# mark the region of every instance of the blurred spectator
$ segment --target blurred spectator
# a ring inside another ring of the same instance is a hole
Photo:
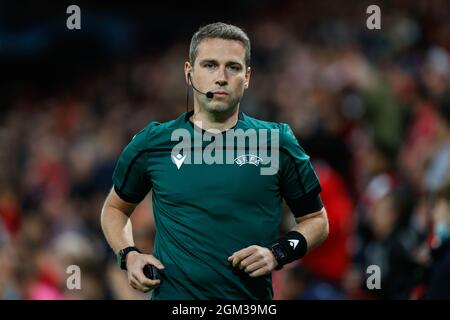
[[[423,269],[420,263],[416,258],[415,252],[419,246],[421,240],[419,235],[409,222],[412,208],[408,195],[404,190],[399,189],[391,191],[378,199],[369,211],[367,236],[360,245],[359,252],[355,261],[360,265],[356,267],[360,275],[356,279],[356,286],[366,289],[366,271],[369,266],[374,265],[379,266],[381,273],[381,289],[363,293],[363,295],[374,296],[371,298],[394,299],[408,299],[412,290],[419,282]],[[361,294],[357,287],[356,293]]]
[[[289,122],[305,151],[311,155],[323,187],[322,197],[330,216],[330,238],[301,262],[273,273],[275,297],[283,299],[341,299],[412,298],[411,291],[422,282],[426,298],[442,297],[448,290],[448,242],[445,229],[449,198],[440,191],[432,209],[428,203],[429,197],[450,182],[450,54],[450,3],[443,1],[420,3],[416,1],[391,3],[383,9],[383,29],[372,32],[361,23],[362,3],[346,6],[307,0],[301,3],[294,1],[264,1],[255,13],[254,5],[237,4],[233,18],[248,31],[252,42],[252,80],[241,105],[243,111],[269,121]],[[185,84],[182,68],[188,52],[186,35],[210,18],[208,11],[200,10],[178,28],[161,30],[161,19],[168,18],[159,12],[155,20],[139,17],[149,8],[144,4],[110,9],[121,17],[108,16],[107,24],[128,26],[114,38],[115,29],[97,33],[92,30],[75,39],[63,40],[69,47],[57,43],[67,34],[53,31],[53,15],[41,34],[36,24],[15,33],[14,28],[4,27],[5,14],[0,13],[0,34],[4,39],[0,52],[3,76],[0,80],[0,267],[0,299],[147,299],[128,285],[126,275],[115,264],[115,257],[102,235],[99,218],[103,200],[112,185],[111,176],[119,153],[129,140],[150,121],[165,121],[176,117],[186,109]],[[145,252],[152,253],[155,231],[150,193],[132,216],[136,244]],[[382,290],[367,291],[365,287],[366,267],[372,264],[381,266]],[[81,269],[81,290],[68,290],[66,268],[77,264]],[[39,19],[53,13],[44,5],[39,7]],[[292,217],[285,213],[281,227],[287,228]],[[430,261],[427,236],[434,238]],[[104,43],[85,38],[85,34],[104,39]],[[102,15],[85,15],[87,29],[89,20]],[[132,39],[142,42],[133,51]]]
[[[330,234],[326,241],[318,248],[307,255],[302,259],[302,263],[314,276],[335,286],[340,287],[351,263],[351,252],[350,247],[353,228],[353,204],[344,182],[337,172],[333,170],[324,163],[317,163],[313,162],[316,171],[321,182],[322,189],[321,198],[327,210],[330,228]]]
[[[279,298],[283,300],[341,300],[346,298],[345,294],[339,289],[326,281],[321,280],[321,278],[314,277],[308,269],[301,265],[297,265],[293,267],[292,266],[284,273],[283,284],[283,290]]]
[[[450,299],[450,185],[448,185],[435,194],[432,216],[433,224],[433,238],[431,255],[432,259],[428,272],[425,295],[424,296],[425,299]]]
[[[438,116],[437,129],[435,135],[435,140],[437,147],[431,159],[428,167],[425,173],[425,189],[430,192],[436,191],[450,182],[450,100],[446,98],[437,109]]]

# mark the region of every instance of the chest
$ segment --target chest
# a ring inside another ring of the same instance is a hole
[[[208,155],[204,153],[176,154],[169,152],[160,152],[149,157],[147,169],[153,186],[153,192],[164,198],[168,198],[172,201],[186,202],[190,199],[207,198],[212,199],[225,198],[231,201],[238,200],[242,202],[248,202],[269,201],[279,197],[280,189],[280,183],[278,174],[267,175],[262,173],[265,159],[249,153],[238,156],[230,156],[225,153]]]

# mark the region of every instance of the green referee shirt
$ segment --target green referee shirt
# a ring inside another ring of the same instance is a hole
[[[237,124],[230,130],[243,131],[250,129],[259,132],[263,129],[279,131],[277,141],[268,133],[268,139],[258,139],[258,147],[268,149],[278,143],[279,147],[279,167],[275,174],[261,174],[261,167],[268,166],[267,159],[259,159],[258,150],[246,140],[244,147],[237,143],[229,149],[224,140],[224,147],[213,152],[217,157],[223,150],[223,160],[231,151],[235,154],[233,163],[198,163],[198,157],[216,142],[213,135],[194,127],[189,119],[192,112],[181,115],[178,119],[163,123],[152,122],[132,139],[120,156],[113,174],[114,189],[122,199],[128,202],[139,203],[151,189],[152,196],[156,234],[153,254],[164,264],[165,269],[160,271],[161,283],[152,293],[152,299],[273,299],[272,275],[252,278],[244,272],[233,269],[227,258],[234,252],[252,245],[267,246],[277,240],[282,210],[282,200],[297,199],[320,192],[320,184],[307,155],[301,147],[287,124],[268,122],[255,119],[241,112]],[[195,132],[209,136],[196,145],[190,144],[179,152],[172,150],[180,145],[181,138],[174,139],[173,133],[176,129],[193,137]],[[196,157],[192,152],[198,152]]]

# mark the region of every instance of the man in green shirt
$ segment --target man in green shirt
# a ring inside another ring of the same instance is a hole
[[[120,155],[113,176],[113,187],[104,204],[101,217],[102,226],[106,239],[118,256],[122,269],[127,270],[129,282],[133,288],[145,292],[152,290],[152,299],[273,299],[271,273],[284,265],[300,258],[323,242],[328,234],[328,219],[319,195],[321,187],[308,156],[300,146],[288,125],[257,120],[239,111],[239,104],[244,92],[249,86],[250,74],[250,42],[246,34],[238,27],[221,23],[214,23],[201,28],[192,38],[189,59],[184,68],[187,83],[194,88],[194,110],[183,114],[176,119],[165,123],[152,122],[135,136]],[[153,255],[141,253],[134,245],[129,218],[137,204],[141,202],[151,189],[156,235]],[[291,231],[278,239],[278,232],[282,214],[283,198],[294,215],[297,223]],[[159,279],[147,278],[142,270],[147,263],[158,268]]]

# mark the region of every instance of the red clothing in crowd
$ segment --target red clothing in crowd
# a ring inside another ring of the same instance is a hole
[[[354,208],[349,194],[342,178],[336,171],[324,163],[319,163],[314,165],[316,171],[319,177],[322,188],[321,197],[324,205],[327,211],[329,222],[329,235],[325,242],[317,248],[306,255],[301,261],[314,275],[321,278],[338,284],[344,276],[351,262],[349,246],[352,226]]]

